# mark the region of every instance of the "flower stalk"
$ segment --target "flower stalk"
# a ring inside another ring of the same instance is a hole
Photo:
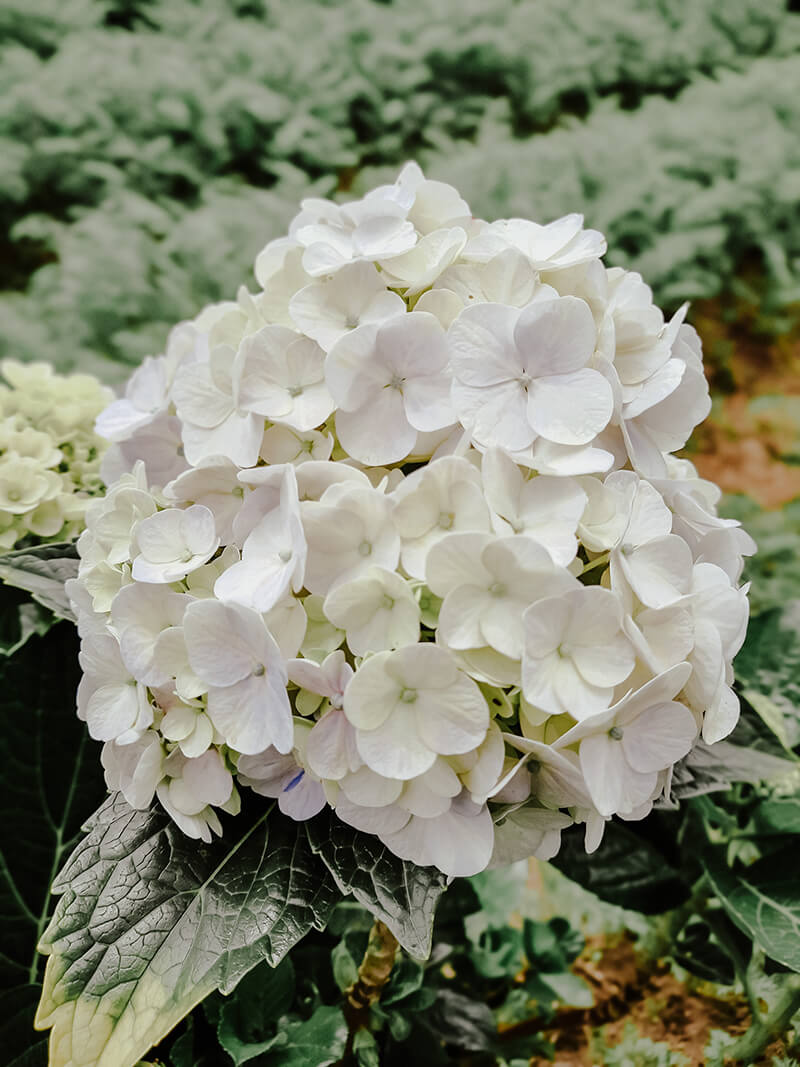
[[[358,978],[346,992],[346,999],[351,1015],[364,1013],[379,1000],[383,989],[389,980],[396,957],[398,946],[398,941],[386,925],[381,921],[376,919],[370,931],[367,947],[358,971]]]

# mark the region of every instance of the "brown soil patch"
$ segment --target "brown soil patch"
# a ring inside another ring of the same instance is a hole
[[[694,1067],[705,1067],[704,1049],[712,1030],[723,1030],[735,1037],[747,1030],[750,1020],[749,1009],[743,997],[715,997],[703,983],[685,985],[670,970],[667,964],[645,960],[637,953],[632,935],[625,933],[611,937],[591,937],[572,969],[591,986],[595,1003],[588,1009],[563,1008],[558,1013],[554,1023],[543,1032],[556,1048],[554,1067],[603,1067],[596,1057],[597,1038],[602,1028],[603,1044],[612,1048],[621,1041],[627,1024],[633,1024],[639,1035],[664,1044],[684,1055]],[[535,1022],[526,1022],[503,1031],[510,1037],[535,1032]],[[771,1064],[772,1056],[784,1053],[783,1044],[775,1041],[759,1064]],[[551,1061],[534,1057],[530,1067],[546,1067]]]
[[[777,507],[800,495],[800,466],[784,462],[782,457],[796,453],[800,432],[800,424],[777,405],[754,414],[749,403],[758,396],[800,397],[800,311],[792,316],[793,327],[780,337],[770,339],[757,331],[758,307],[743,303],[733,304],[728,300],[699,302],[692,310],[692,319],[703,341],[705,364],[715,402],[715,410],[694,436],[688,453],[697,466],[702,476],[714,481],[726,492],[745,492],[767,508]]]

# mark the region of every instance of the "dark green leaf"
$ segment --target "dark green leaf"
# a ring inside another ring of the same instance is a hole
[[[0,994],[0,1046],[6,1067],[47,1067],[48,1060],[47,1041],[33,1030],[33,1021],[39,993],[38,985],[29,984],[12,988]]]
[[[671,946],[670,953],[677,962],[698,977],[725,985],[732,985],[735,980],[735,970],[730,956],[712,936],[712,932],[707,923],[699,916],[694,916],[685,925]],[[720,913],[716,921],[726,923],[741,938],[741,933],[732,925],[724,914]]]
[[[407,956],[401,956],[396,962],[391,973],[389,981],[381,997],[381,1003],[385,1005],[396,1004],[400,1001],[404,1001],[421,989],[424,978],[424,968],[419,962]]]
[[[706,869],[715,892],[732,921],[763,949],[768,956],[795,971],[800,971],[800,859],[795,843],[743,870],[731,870],[716,857],[706,861]]]
[[[311,928],[322,929],[338,895],[333,880],[311,851],[302,826],[275,813],[269,819],[260,803],[226,823],[226,834],[209,845],[187,838],[160,808],[135,812],[116,794],[94,815],[88,835],[78,846],[53,886],[62,897],[41,944],[49,958],[39,1019],[42,1026],[54,1025],[56,1042],[67,1041],[79,1030],[84,1067],[93,1067],[100,1055],[117,1067],[130,1067],[180,1019],[216,987],[228,993],[250,969],[265,958],[274,967]]]
[[[230,1055],[237,1067],[269,1048],[277,1020],[291,1008],[295,992],[294,968],[290,958],[286,957],[274,968],[265,962],[259,965],[242,978],[233,993],[221,1003],[217,1032],[221,1046]]]
[[[753,825],[757,835],[769,835],[800,834],[800,797],[794,796],[781,797],[777,796],[760,802],[753,812]]]
[[[583,950],[584,938],[570,927],[569,923],[563,919],[554,919],[547,922],[539,922],[526,918],[523,927],[523,940],[525,953],[532,968],[538,972],[557,974],[568,970],[570,963]]]
[[[443,989],[438,992],[437,998],[429,1013],[420,1018],[423,1024],[437,1034],[444,1043],[468,1051],[482,1051],[492,1049],[496,1038],[496,1028],[493,1015],[488,1005],[481,1000],[475,1000],[461,993],[447,989]]]
[[[662,851],[643,836],[645,827],[638,834],[625,824],[613,821],[607,824],[601,847],[590,856],[585,852],[582,827],[567,831],[562,836],[562,846],[557,856],[551,861],[561,872],[607,902],[648,914],[656,914],[676,907],[688,897],[688,889],[677,868],[672,865]]]
[[[765,696],[783,717],[785,734],[783,738],[793,749],[800,741],[800,598],[765,612],[751,620],[746,641],[735,661],[735,669],[738,685],[745,695],[749,692]]]
[[[398,858],[374,836],[354,830],[327,811],[305,824],[311,847],[326,865],[343,895],[352,894],[356,900],[387,925],[402,946],[412,955],[422,958],[430,954],[433,918],[437,903],[446,886],[446,877],[434,868],[418,866]]]
[[[31,600],[27,593],[9,586],[1,586],[0,591],[0,656],[10,656],[20,650],[27,640],[34,636],[44,636],[54,624],[56,620],[52,613],[36,602]]]
[[[0,706],[0,911],[3,917],[0,981],[4,987],[37,980],[40,966],[35,946],[46,924],[50,908],[49,881],[75,842],[82,823],[106,793],[96,744],[88,739],[84,725],[75,714],[75,693],[80,676],[77,659],[78,643],[74,627],[60,622],[44,637],[32,637],[12,658],[0,658],[0,684],[3,696]]]
[[[175,1040],[170,1050],[170,1061],[171,1067],[195,1067],[194,1044],[194,1036],[190,1018],[189,1025],[186,1031]]]
[[[64,587],[66,581],[78,575],[78,553],[74,542],[64,542],[43,545],[33,548],[23,549],[5,554],[0,557],[0,579],[11,586],[28,591],[38,602],[58,616],[75,621]]]
[[[289,1022],[280,1035],[286,1039],[279,1046],[271,1050],[258,1061],[258,1067],[326,1067],[337,1062],[344,1053],[349,1028],[340,1007],[322,1005],[318,1007],[307,1021]]]

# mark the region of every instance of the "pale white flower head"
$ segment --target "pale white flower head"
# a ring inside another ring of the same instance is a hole
[[[498,304],[476,304],[465,309],[453,323],[448,333],[453,377],[453,405],[461,423],[471,427],[475,440],[485,446],[497,445],[511,452],[526,449],[538,436],[558,445],[588,445],[609,423],[613,410],[613,390],[603,375],[589,365],[595,349],[596,329],[589,306],[579,298],[559,295],[544,285],[523,310]]]
[[[340,339],[362,325],[376,324],[397,315],[406,314],[406,306],[401,297],[387,288],[385,280],[374,266],[365,262],[357,262],[344,267],[335,274],[313,282],[296,293],[290,304],[290,312],[297,327],[316,342],[327,352]]]
[[[238,604],[223,604],[215,600],[198,600],[188,606],[184,618],[184,632],[190,666],[207,688],[207,711],[210,719],[230,747],[245,754],[255,754],[272,745],[282,754],[291,751],[293,740],[291,713],[286,686],[288,679],[285,663],[278,647],[259,614]]]
[[[491,530],[490,515],[478,468],[465,458],[453,455],[439,458],[409,475],[394,491],[394,524],[402,540],[401,558],[404,569],[414,578],[424,579],[427,554],[430,548],[449,533],[469,531],[487,532]]]
[[[579,720],[610,705],[616,687],[630,675],[635,663],[634,649],[623,630],[623,607],[620,598],[611,591],[595,586],[573,589],[537,600],[526,609],[523,616],[525,639],[522,658],[522,685],[525,698],[529,703],[554,715],[565,714]]]
[[[327,356],[325,367],[326,382],[337,405],[336,431],[341,444],[355,460],[374,466],[401,461],[412,453],[419,431],[437,431],[455,422],[450,400],[451,380],[448,369],[448,350],[445,335],[438,321],[426,312],[412,312],[403,316],[394,317],[377,326],[363,326],[336,342]]]
[[[739,525],[716,514],[720,492],[675,455],[709,405],[698,338],[681,309],[667,322],[641,276],[602,264],[605,240],[576,214],[549,222],[475,219],[456,190],[409,163],[395,181],[347,203],[307,199],[285,235],[269,242],[255,260],[256,289],[210,306],[172,332],[164,355],[146,361],[96,423],[111,442],[99,471],[112,484],[99,500],[97,440],[69,422],[68,409],[95,420],[99,394],[88,380],[59,386],[49,368],[5,361],[0,389],[0,548],[24,537],[79,536],[79,576],[68,587],[82,642],[78,712],[102,748],[107,783],[136,808],[157,801],[185,834],[208,842],[239,809],[242,785],[277,808],[268,818],[314,819],[327,804],[344,823],[375,836],[398,857],[458,877],[531,855],[552,858],[568,825],[584,824],[587,853],[599,847],[608,818],[643,819],[670,787],[672,769],[702,736],[708,744],[728,735],[738,719],[732,664],[747,625],[747,588],[739,588],[744,556],[756,547]]]
[[[345,631],[348,646],[356,656],[363,656],[370,652],[394,649],[404,645],[415,645],[420,635],[420,609],[409,583],[396,573],[374,566],[361,575],[345,583],[337,584],[326,596],[323,607],[326,616],[336,627]]]
[[[203,505],[192,505],[184,510],[172,508],[155,513],[137,524],[134,535],[137,552],[132,561],[132,575],[135,581],[158,583],[175,582],[206,563],[217,550],[219,541],[212,512]]]
[[[388,777],[406,779],[414,777],[430,768],[438,755],[452,755],[470,751],[483,741],[489,726],[489,711],[480,689],[457,665],[447,650],[428,644],[416,644],[391,652],[380,652],[366,660],[350,682],[344,696],[344,713],[356,729],[357,748],[364,762],[373,770]]]

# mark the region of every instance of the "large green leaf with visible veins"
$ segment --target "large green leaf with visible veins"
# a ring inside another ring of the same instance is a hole
[[[760,860],[750,867],[742,870],[732,870],[716,857],[706,863],[706,869],[714,890],[732,921],[763,949],[768,956],[800,973],[800,859],[796,845],[793,844]]]
[[[79,677],[77,636],[73,627],[63,622],[53,626],[45,636],[33,634],[14,655],[0,657],[0,908],[2,935],[0,939],[0,987],[8,991],[0,1004],[0,1045],[5,1063],[30,1066],[46,1062],[45,1041],[31,1030],[42,962],[35,947],[46,925],[51,903],[49,883],[79,836],[81,824],[105,795],[98,745],[91,741],[75,713],[75,692]],[[0,605],[23,606],[14,592],[0,587]]]
[[[340,895],[331,875],[310,849],[303,826],[274,813],[270,818],[262,804],[252,805],[254,810],[226,820],[225,834],[208,845],[186,837],[160,808],[134,812],[119,795],[109,798],[94,816],[88,834],[74,852],[52,888],[62,895],[40,947],[49,956],[37,1026],[51,1027],[51,1067],[131,1067],[196,1004],[216,988],[229,993],[243,975],[264,958],[274,966],[313,926],[321,930]]]
[[[439,899],[446,886],[446,877],[433,868],[423,868],[398,858],[374,836],[357,831],[343,823],[330,812],[325,812],[305,826],[312,848],[332,874],[343,894],[353,896],[374,915],[384,922],[410,954],[419,957],[426,957],[430,954],[434,912]]]

